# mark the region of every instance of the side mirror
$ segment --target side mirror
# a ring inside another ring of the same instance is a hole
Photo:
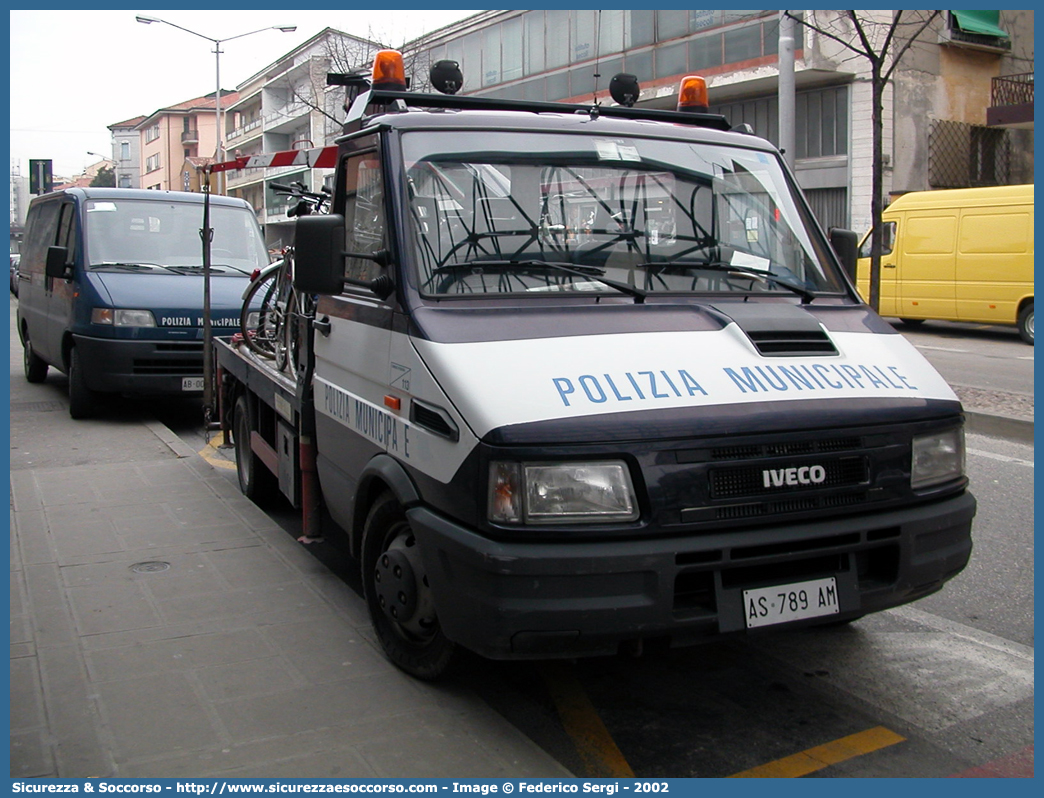
[[[45,273],[47,277],[62,279],[67,279],[71,276],[70,271],[67,265],[68,257],[68,248],[59,246],[49,246],[47,252],[45,266]]]
[[[344,263],[345,221],[342,215],[331,214],[327,215],[310,215],[299,217],[295,226],[295,260],[293,280],[295,289],[304,293],[315,294],[341,294],[344,284]]]
[[[843,269],[854,285],[857,279],[858,235],[853,231],[841,228],[830,228],[829,233],[830,243]]]

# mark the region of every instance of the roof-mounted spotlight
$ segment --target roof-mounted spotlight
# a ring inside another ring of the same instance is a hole
[[[635,75],[626,73],[619,73],[612,78],[609,85],[610,94],[613,100],[621,106],[632,107],[638,100],[640,93],[639,81]]]
[[[451,95],[455,94],[462,88],[463,80],[462,72],[458,62],[450,60],[441,60],[433,64],[430,70],[430,80],[435,89],[444,94]]]

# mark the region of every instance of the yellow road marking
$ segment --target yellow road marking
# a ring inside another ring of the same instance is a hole
[[[883,727],[876,727],[871,729],[839,739],[731,776],[730,778],[796,778],[844,761],[902,742],[905,738]]]
[[[220,437],[214,437],[209,442],[206,448],[200,451],[199,455],[211,465],[216,468],[230,470],[236,468],[236,464],[221,457],[217,454],[217,448],[219,444]]]
[[[565,730],[572,740],[587,770],[585,777],[634,777],[634,773],[608,731],[584,690],[567,665],[558,663],[545,663],[539,668],[552,697]]]

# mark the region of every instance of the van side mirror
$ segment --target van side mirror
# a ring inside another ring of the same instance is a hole
[[[853,231],[842,228],[831,227],[829,231],[829,237],[830,243],[844,271],[855,284],[857,278],[858,235]]]
[[[295,259],[293,281],[295,289],[304,293],[333,295],[342,293],[344,282],[344,264],[345,220],[341,214],[311,215],[299,217],[295,225]]]
[[[45,273],[47,277],[62,279],[69,279],[72,275],[67,263],[69,254],[67,247],[57,246],[49,246],[47,252],[45,266]]]

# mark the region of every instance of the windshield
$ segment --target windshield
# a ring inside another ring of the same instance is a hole
[[[767,153],[731,147],[641,138],[606,138],[563,134],[466,132],[436,133],[428,131],[403,135],[409,200],[410,233],[420,291],[425,295],[447,296],[576,291],[646,295],[656,293],[797,294],[807,301],[816,293],[845,290],[827,256],[819,234],[811,234],[807,214],[798,204],[776,159]]]
[[[85,242],[89,267],[169,273],[198,273],[202,267],[202,242],[200,231],[203,226],[203,204],[199,203],[121,199],[91,199],[85,203]],[[212,205],[210,209],[210,226],[215,230],[211,247],[211,263],[215,274],[248,275],[256,268],[268,265],[267,253],[254,215],[247,208]]]

